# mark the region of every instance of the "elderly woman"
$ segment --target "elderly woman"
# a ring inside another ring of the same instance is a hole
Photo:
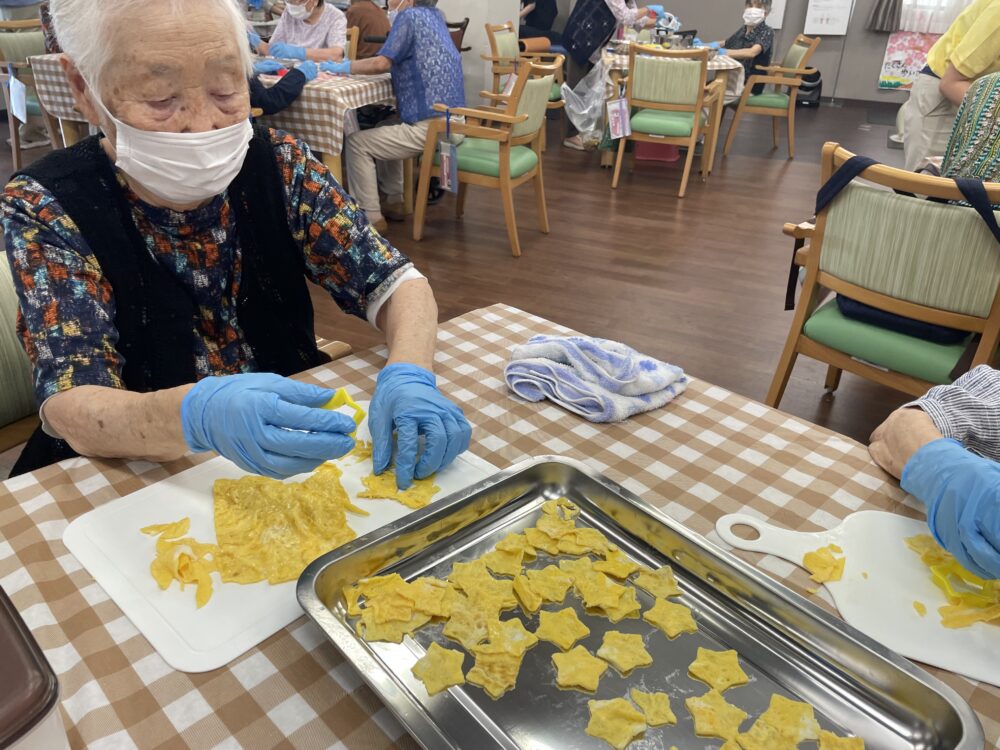
[[[11,179],[3,198],[5,242],[20,302],[20,333],[31,362],[44,431],[34,434],[15,470],[25,471],[71,455],[171,460],[186,452],[215,450],[247,470],[279,478],[305,472],[352,449],[352,420],[321,408],[333,393],[283,377],[320,364],[306,279],[325,288],[341,308],[386,331],[390,360],[379,376],[369,412],[376,472],[384,472],[392,461],[394,429],[397,435],[396,477],[401,488],[444,467],[468,446],[471,430],[461,411],[437,390],[432,372],[437,310],[430,286],[409,260],[376,233],[361,210],[303,144],[286,134],[250,126],[247,82],[250,66],[244,19],[230,0],[52,0],[53,20],[66,56],[62,62],[79,110],[105,133],[43,158]]]
[[[724,41],[718,43],[725,49],[720,49],[720,53],[740,61],[744,67],[747,79],[755,73],[758,66],[770,65],[774,38],[774,30],[768,26],[765,20],[771,9],[771,0],[745,0],[741,27]]]
[[[345,14],[323,0],[286,0],[285,9],[268,43],[258,43],[255,48],[259,54],[285,59],[311,60],[321,62],[342,60],[345,56],[346,44],[347,22]]]

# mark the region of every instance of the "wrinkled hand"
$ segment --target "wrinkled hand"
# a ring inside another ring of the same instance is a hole
[[[266,59],[254,62],[253,70],[255,74],[273,74],[285,68],[284,64],[276,60]]]
[[[329,401],[334,391],[301,383],[274,374],[260,373],[205,378],[197,383],[182,401],[181,416],[184,438],[191,450],[198,452],[214,450],[247,471],[275,478],[283,478],[313,470],[325,461],[341,457],[354,448],[354,440],[348,435],[356,429],[353,420],[345,415],[319,408]]]
[[[307,52],[305,47],[298,46],[282,42],[275,42],[270,45],[268,52],[269,56],[282,59],[286,59],[307,60]]]
[[[351,71],[351,61],[346,59],[338,61],[327,61],[320,64],[320,69],[324,72],[340,75],[349,75]]]
[[[261,36],[252,28],[247,28],[247,35],[248,41],[252,49],[257,50],[262,41]]]
[[[304,75],[307,82],[314,80],[317,77],[319,70],[317,63],[307,60],[295,68]]]
[[[414,478],[423,479],[446,467],[460,454],[468,448],[471,437],[471,428],[461,409],[445,397],[437,388],[434,373],[415,365],[398,363],[385,367],[379,375],[369,414],[369,425],[373,441],[373,460],[375,473],[380,474],[388,468],[392,458],[393,429],[396,433],[397,450],[395,471],[398,487],[403,490],[410,486]],[[423,452],[418,461],[418,438],[422,435],[425,440]]]
[[[926,413],[916,408],[904,408],[895,410],[870,436],[869,452],[875,462],[886,471],[898,479],[902,476],[903,469],[915,452],[928,443],[943,437]]]

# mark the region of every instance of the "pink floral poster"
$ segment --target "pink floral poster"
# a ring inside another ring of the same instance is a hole
[[[927,54],[935,42],[940,38],[940,34],[900,31],[890,35],[878,84],[878,89],[899,89],[908,90],[927,62]]]

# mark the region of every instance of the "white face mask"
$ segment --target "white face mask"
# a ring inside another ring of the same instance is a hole
[[[170,204],[185,205],[203,202],[220,194],[226,190],[241,170],[254,131],[249,119],[221,129],[197,133],[179,133],[141,130],[116,119],[98,98],[98,105],[115,126],[116,167],[156,197]]]
[[[290,14],[293,19],[302,20],[310,15],[312,11],[307,8],[307,3],[300,5],[295,5],[290,3],[286,3],[286,11]]]
[[[743,14],[743,20],[746,25],[754,26],[760,23],[766,18],[766,13],[764,9],[760,8],[747,8]]]
[[[397,10],[388,10],[387,15],[391,26],[395,21],[399,11]]]

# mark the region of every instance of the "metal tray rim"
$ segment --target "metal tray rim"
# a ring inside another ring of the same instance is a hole
[[[432,748],[448,741],[422,707],[409,693],[401,689],[379,662],[359,650],[347,656],[344,644],[338,641],[323,623],[330,620],[340,625],[317,595],[314,584],[322,570],[365,547],[393,536],[406,528],[419,526],[429,516],[440,514],[485,490],[540,465],[557,463],[575,470],[619,496],[696,546],[700,547],[786,603],[880,657],[945,699],[956,713],[963,726],[963,740],[952,750],[977,750],[985,746],[985,737],[981,723],[972,708],[954,689],[908,660],[754,567],[706,537],[693,531],[621,485],[576,459],[552,455],[544,455],[518,462],[477,483],[445,497],[386,526],[371,532],[319,557],[304,570],[297,583],[296,594],[302,608],[360,673],[363,679],[423,747]],[[403,700],[411,710],[403,712],[399,706]],[[352,643],[357,637],[351,632]]]

